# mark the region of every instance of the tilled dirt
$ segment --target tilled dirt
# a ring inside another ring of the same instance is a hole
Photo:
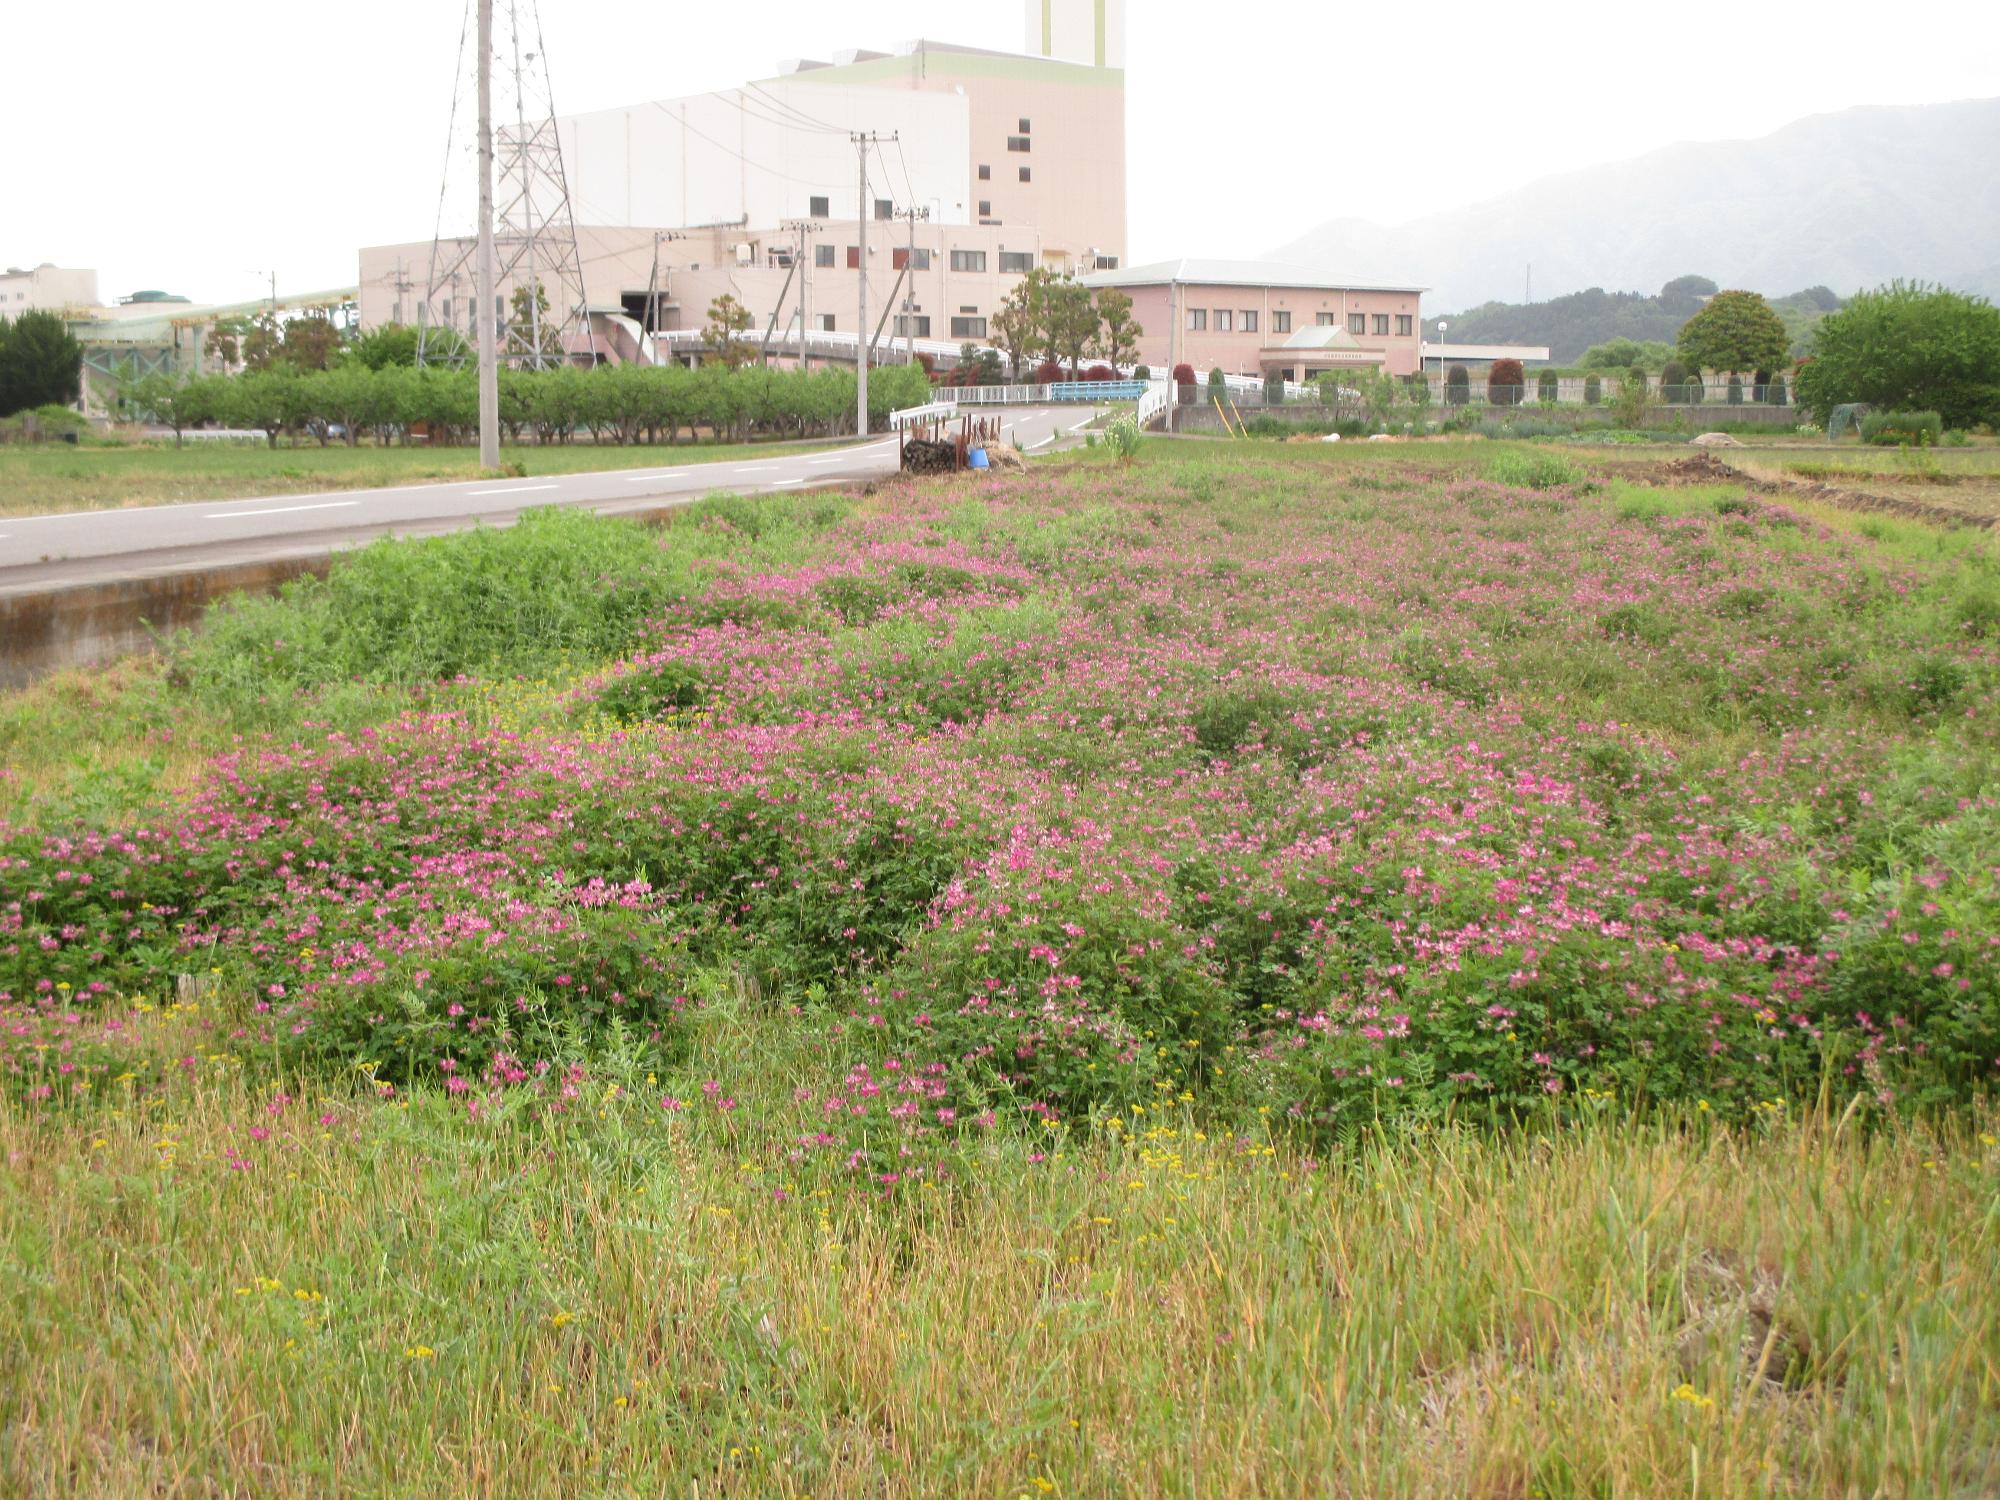
[[[1989,529],[1995,525],[1995,518],[1897,497],[1877,495],[1823,483],[1764,479],[1743,473],[1706,450],[1633,472],[1642,481],[1669,487],[1700,485],[1741,485],[1756,493],[1814,502],[1856,512],[1887,514],[1937,525]]]

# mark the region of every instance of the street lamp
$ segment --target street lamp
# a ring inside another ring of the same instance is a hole
[[[1437,328],[1439,337],[1438,344],[1439,353],[1438,354],[1439,368],[1442,369],[1442,350],[1445,340],[1445,334],[1448,327],[1447,321],[1440,318],[1437,322]]]

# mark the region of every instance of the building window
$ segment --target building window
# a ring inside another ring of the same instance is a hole
[[[822,243],[814,245],[814,265],[818,268],[834,268],[836,264],[836,246]]]
[[[1412,335],[1413,330],[1412,326],[1413,320],[1410,314],[1397,315],[1396,322],[1396,334],[1405,337]]]
[[[929,337],[931,333],[931,320],[929,316],[898,315],[895,319],[895,335],[905,337]]]
[[[1119,266],[1119,258],[1115,256],[1098,256],[1096,260],[1096,269],[1101,270],[1117,270]]]
[[[891,220],[894,216],[894,206],[892,200],[878,199],[875,204],[875,219],[880,220]]]
[[[852,270],[858,270],[860,266],[860,252],[858,246],[851,245],[846,248],[846,268]]]
[[[1356,313],[1349,315],[1348,322],[1349,332],[1354,335],[1363,335],[1366,330],[1366,315]]]
[[[815,315],[815,320],[818,331],[829,332],[837,331],[835,315],[822,313]]]
[[[1372,331],[1375,336],[1386,337],[1389,333],[1390,322],[1389,315],[1383,314],[1373,314],[1372,319]]]
[[[1002,250],[999,254],[999,270],[1004,274],[1025,274],[1034,269],[1034,258],[1032,252],[1009,252]]]
[[[983,164],[978,167],[977,177],[981,181],[991,181],[991,169],[990,165]]]
[[[980,200],[978,207],[979,216],[983,218],[990,217],[992,213],[992,208],[990,200]]]
[[[892,253],[892,269],[900,271],[910,268],[919,271],[926,271],[930,269],[930,250],[922,248],[912,250],[905,248],[893,248]]]
[[[825,196],[812,196],[809,201],[809,215],[814,218],[823,219],[829,217],[830,211],[829,198]]]
[[[1233,314],[1231,309],[1216,309],[1215,314],[1215,328],[1217,332],[1226,333],[1233,331]]]
[[[1240,315],[1240,329],[1246,333],[1255,333],[1259,331],[1259,313],[1255,310],[1243,310]]]
[[[1028,137],[1022,136],[1011,136],[1008,140],[1008,151],[1016,153],[1025,153],[1031,151],[1031,143]]]
[[[1191,332],[1205,332],[1207,327],[1207,309],[1191,308],[1187,312],[1187,330]]]
[[[1018,122],[1019,133],[1024,136],[1031,134],[1031,121],[1027,118],[1020,118]]]
[[[1316,316],[1316,326],[1328,327],[1335,326],[1337,320],[1335,315],[1330,312],[1318,312]]]
[[[950,336],[956,339],[977,338],[984,339],[987,335],[987,319],[983,317],[957,316],[950,319]]]
[[[955,272],[982,273],[987,270],[987,252],[980,250],[951,250],[950,269]]]
[[[1024,166],[1019,169],[1019,181],[1023,183],[1028,183],[1032,181],[1032,175],[1031,168]]]
[[[1292,330],[1292,313],[1286,309],[1273,312],[1273,332],[1281,334],[1289,334]]]

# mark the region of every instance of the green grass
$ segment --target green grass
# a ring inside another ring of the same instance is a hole
[[[191,442],[181,449],[155,444],[0,446],[0,517],[466,480],[481,477],[476,449],[289,446],[275,449],[260,445]],[[627,446],[583,443],[562,446],[508,445],[502,452],[503,465],[519,464],[527,477],[726,461],[773,452],[772,444],[702,444]],[[786,445],[786,453],[810,453],[834,444]]]
[[[2000,1306],[1990,1294],[2000,1157],[1990,1123],[1884,1135],[1816,1115],[1729,1134],[1692,1119],[1633,1126],[1610,1107],[1561,1135],[1365,1134],[1320,1161],[1261,1131],[1213,1136],[1176,1110],[983,1145],[920,1191],[884,1199],[782,1164],[773,1138],[796,1084],[825,1082],[819,1034],[741,997],[711,1002],[684,1077],[593,1082],[561,1111],[474,1114],[438,1093],[385,1101],[358,1082],[282,1080],[231,1049],[223,1016],[138,1014],[128,1046],[166,1061],[177,1079],[152,1107],[27,1116],[0,1094],[0,1322],[9,1358],[0,1391],[0,1489],[11,1495],[965,1495],[1772,1496],[1984,1494],[2000,1482]],[[699,1099],[706,1078],[743,1108],[660,1109],[664,1088]]]

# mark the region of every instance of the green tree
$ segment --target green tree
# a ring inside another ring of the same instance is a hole
[[[32,310],[11,321],[0,319],[0,416],[45,405],[65,405],[77,400],[81,393],[82,348],[60,316],[50,311]]]
[[[1612,407],[1617,425],[1625,429],[1637,429],[1643,424],[1650,397],[1647,373],[1642,369],[1635,367],[1623,372],[1619,388]]]
[[[228,377],[210,376],[188,379],[155,372],[134,382],[124,393],[144,419],[169,427],[174,433],[177,448],[181,446],[184,431],[214,418],[223,398],[223,385]]]
[[[755,347],[741,335],[752,326],[752,313],[731,294],[725,293],[710,303],[707,323],[704,328],[704,339],[708,352],[704,357],[705,363],[716,363],[733,370],[745,364],[755,355]]]
[[[419,332],[413,325],[388,322],[356,337],[349,345],[349,357],[370,370],[379,370],[390,366],[411,367],[415,365]]]
[[[1113,287],[1098,291],[1095,300],[1099,329],[1093,344],[1093,355],[1116,368],[1136,363],[1144,328],[1133,318],[1133,302],[1129,295]]]
[[[1558,404],[1560,392],[1560,378],[1554,369],[1544,368],[1537,374],[1537,402],[1544,405]]]
[[[345,332],[323,311],[316,310],[285,320],[276,357],[295,369],[302,371],[322,371],[331,367],[339,358],[345,346]]]
[[[534,284],[532,307],[528,286],[516,286],[511,293],[508,325],[504,332],[505,347],[511,352],[539,353],[544,362],[560,362],[564,356],[560,322],[552,317],[550,300],[543,284],[538,278]],[[743,327],[749,327],[749,314],[745,308]]]
[[[1019,380],[1024,363],[1052,349],[1049,329],[1051,293],[1060,280],[1047,268],[1039,266],[1022,275],[988,325],[995,342],[1007,353],[1013,378]]]
[[[1835,405],[1863,401],[1885,410],[1936,410],[1950,428],[2000,421],[2000,310],[1984,299],[1922,284],[1899,282],[1856,296],[1843,310],[1826,316],[1813,331],[1810,356],[1798,372],[1793,393],[1799,406],[1824,423]]]
[[[1099,312],[1090,290],[1071,278],[1063,277],[1052,283],[1047,290],[1047,329],[1051,358],[1068,365],[1071,380],[1077,378],[1087,353],[1097,338],[1099,330]]]
[[[1587,369],[1622,370],[1638,367],[1651,370],[1661,368],[1673,354],[1675,346],[1663,341],[1639,341],[1625,337],[1618,337],[1587,349],[1578,361],[1579,367]]]
[[[1447,373],[1445,384],[1445,404],[1452,406],[1464,406],[1469,403],[1470,395],[1469,373],[1463,365],[1452,365]]]
[[[1508,407],[1519,405],[1523,400],[1525,389],[1525,373],[1521,362],[1517,359],[1507,358],[1494,361],[1488,372],[1488,400],[1490,405]]]
[[[1746,291],[1723,291],[1714,295],[1680,330],[1676,347],[1682,360],[1698,369],[1733,373],[1781,364],[1785,360],[1789,341],[1783,322],[1760,294]]]

